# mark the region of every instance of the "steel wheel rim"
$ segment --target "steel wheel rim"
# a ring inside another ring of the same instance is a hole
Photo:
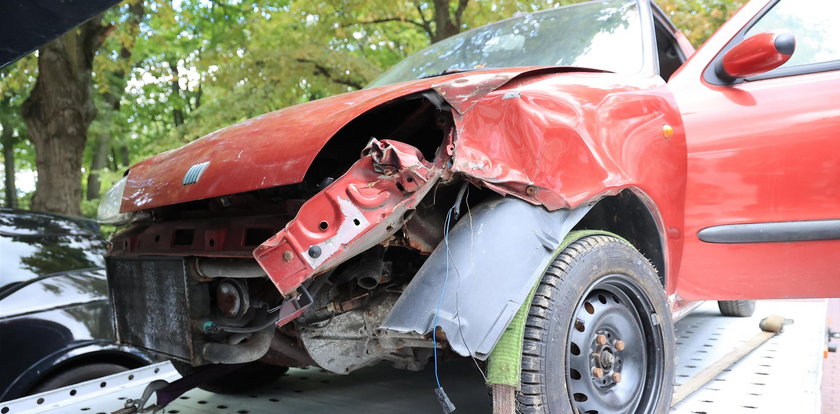
[[[652,413],[660,398],[658,391],[661,387],[664,375],[663,334],[653,306],[637,283],[625,275],[611,274],[598,280],[589,287],[575,308],[568,331],[566,349],[566,382],[571,406],[581,414],[632,413]]]

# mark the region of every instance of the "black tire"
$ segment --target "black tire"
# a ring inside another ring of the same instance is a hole
[[[733,300],[731,301],[718,301],[718,305],[721,315],[733,317],[748,317],[752,316],[755,310],[756,300]]]
[[[67,369],[49,377],[34,387],[31,392],[36,393],[44,392],[101,377],[114,374],[128,370],[128,368],[121,365],[109,363],[93,363]]]
[[[215,393],[236,395],[249,392],[273,382],[288,371],[288,367],[282,366],[276,366],[256,361],[250,363],[244,364],[223,375],[222,377],[210,380],[198,386],[198,388]],[[193,373],[197,368],[183,362],[173,360],[172,363],[178,372],[183,376]]]
[[[675,343],[673,323],[665,292],[652,265],[632,246],[617,238],[604,235],[588,235],[572,243],[562,251],[545,272],[534,296],[526,323],[522,362],[521,389],[516,396],[517,413],[565,414],[570,413],[633,413],[656,414],[669,412],[673,386],[675,355]],[[593,368],[600,368],[603,376],[596,378]],[[618,351],[618,340],[623,339],[623,351]],[[601,357],[592,356],[596,350]]]

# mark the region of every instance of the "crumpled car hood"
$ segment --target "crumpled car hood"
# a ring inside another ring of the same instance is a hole
[[[526,72],[585,70],[555,67],[517,67],[460,73],[351,92],[274,111],[217,131],[177,149],[162,153],[130,167],[121,206],[122,213],[301,182],[308,168],[320,150],[341,128],[357,117],[378,106],[401,97],[433,89],[439,94],[459,113],[467,112],[480,98]]]

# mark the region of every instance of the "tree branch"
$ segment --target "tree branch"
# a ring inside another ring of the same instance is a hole
[[[388,17],[384,18],[376,19],[368,21],[361,21],[345,23],[341,24],[341,27],[347,27],[357,25],[362,25],[375,24],[389,22],[396,22],[409,23],[417,26],[425,30],[426,26],[422,23],[407,19],[398,17]]]
[[[415,1],[415,6],[421,19],[423,28],[426,32],[430,39],[435,39],[434,31],[432,29],[430,21],[426,19],[421,7],[420,3]]]
[[[469,2],[469,0],[459,0],[457,10],[456,8],[455,17],[455,21],[459,31],[461,30],[461,27],[463,14]]]
[[[328,79],[332,82],[338,84],[352,87],[357,89],[361,89],[365,86],[353,80],[345,78],[338,78],[334,77],[330,70],[326,67],[313,60],[304,58],[297,58],[296,61],[300,63],[312,64],[316,70],[316,74],[320,74]]]

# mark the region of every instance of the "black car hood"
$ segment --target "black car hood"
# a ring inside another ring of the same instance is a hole
[[[118,0],[66,0],[62,1],[46,0],[8,0],[0,2],[0,68],[16,60],[118,3]]]
[[[86,303],[108,300],[107,283],[104,269],[97,268],[57,273],[17,284],[4,289],[0,298],[0,320],[38,312]]]

